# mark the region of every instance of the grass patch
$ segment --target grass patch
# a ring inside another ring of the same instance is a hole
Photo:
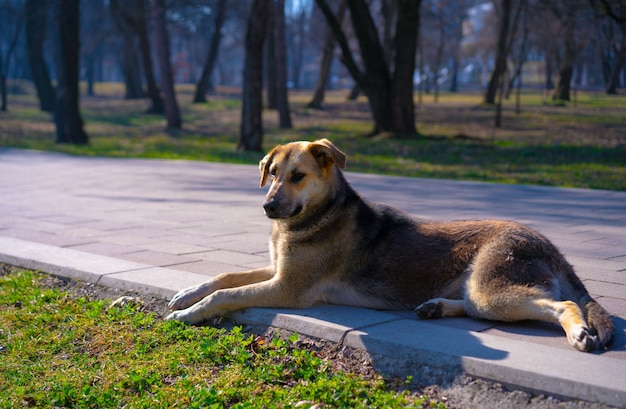
[[[0,378],[0,407],[131,408],[226,408],[310,407],[316,404],[326,407],[366,408],[375,407],[426,407],[445,408],[443,404],[410,393],[392,391],[382,378],[366,380],[355,375],[334,370],[330,362],[317,356],[314,352],[297,347],[298,337],[267,339],[246,334],[238,326],[229,331],[211,327],[192,327],[178,322],[162,321],[153,314],[138,311],[130,307],[108,308],[108,301],[76,297],[57,289],[46,289],[41,286],[42,275],[17,269],[5,270],[0,275],[0,356],[3,374]]]
[[[547,102],[539,93],[527,91],[522,94],[522,112],[516,115],[514,99],[505,101],[503,111],[503,128],[493,129],[494,108],[482,105],[480,93],[441,93],[437,104],[430,95],[424,95],[422,104],[416,107],[419,137],[406,140],[363,137],[373,126],[367,102],[362,96],[355,102],[345,102],[345,92],[328,91],[323,111],[305,108],[311,93],[298,91],[290,95],[294,129],[282,130],[278,128],[278,117],[275,111],[264,111],[265,136],[264,145],[267,151],[277,144],[295,140],[312,140],[326,136],[349,154],[347,170],[407,176],[618,190],[626,189],[626,98],[596,93],[578,92],[576,100],[560,107]],[[237,89],[221,89],[204,104],[191,104],[193,86],[181,86],[177,89],[184,125],[183,131],[167,133],[163,116],[144,114],[150,103],[146,100],[124,101],[122,84],[96,84],[96,97],[82,96],[82,110],[91,142],[87,147],[54,144],[55,131],[51,115],[40,112],[33,93],[9,96],[9,113],[0,113],[0,145],[32,149],[53,150],[79,155],[179,159],[256,164],[262,155],[258,153],[236,152],[241,104]]]

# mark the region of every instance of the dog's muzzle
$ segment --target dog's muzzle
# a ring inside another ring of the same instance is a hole
[[[275,199],[271,200],[269,200],[263,203],[263,208],[267,217],[272,218],[276,218],[280,217],[278,214],[279,205],[280,205],[279,201]]]
[[[295,216],[301,212],[304,206],[299,205],[294,208],[288,208],[282,205],[278,199],[272,199],[264,202],[263,205],[264,210],[267,217],[273,219],[287,218]]]

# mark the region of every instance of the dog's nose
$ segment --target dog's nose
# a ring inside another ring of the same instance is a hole
[[[276,213],[277,210],[279,206],[279,201],[275,199],[271,199],[263,203],[263,207],[265,212],[268,216]]]

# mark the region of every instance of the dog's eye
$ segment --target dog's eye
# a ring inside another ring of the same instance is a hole
[[[276,168],[274,168],[270,169],[270,173],[269,171],[271,177],[275,177],[276,175]]]
[[[293,183],[297,183],[301,181],[305,176],[305,174],[301,173],[294,173],[291,178],[291,180]]]

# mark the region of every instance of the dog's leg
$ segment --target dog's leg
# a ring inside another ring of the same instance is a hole
[[[455,300],[443,298],[434,298],[418,306],[414,311],[420,319],[429,319],[451,317],[461,317],[466,315],[464,304],[464,300]]]
[[[274,275],[274,268],[270,266],[264,268],[241,272],[229,273],[223,273],[201,284],[184,289],[177,293],[168,304],[168,308],[172,310],[179,310],[187,308],[201,300],[216,291],[227,288],[238,287],[263,281],[268,280]]]
[[[553,323],[561,326],[565,332],[569,343],[575,348],[584,352],[592,350],[596,343],[597,337],[592,334],[584,318],[583,312],[577,304],[571,301],[556,301],[546,295],[543,291],[526,287],[510,287],[499,294],[497,293],[486,296],[470,292],[466,305],[466,310],[471,317],[478,318],[511,322],[523,320],[538,320]],[[508,294],[503,293],[508,290]]]
[[[527,306],[529,314],[536,313],[535,319],[551,322],[558,324],[563,328],[567,336],[569,343],[575,348],[584,352],[591,351],[594,347],[598,338],[591,333],[585,320],[582,311],[578,305],[571,301],[556,301],[548,299],[540,299],[532,302],[532,304]]]
[[[223,289],[214,292],[188,308],[172,312],[166,319],[183,321],[192,324],[197,324],[217,316],[223,316],[227,313],[251,307],[299,308],[303,308],[312,305],[313,299],[303,297],[302,292],[286,286],[281,280],[272,279],[254,284],[246,285],[240,287]]]

